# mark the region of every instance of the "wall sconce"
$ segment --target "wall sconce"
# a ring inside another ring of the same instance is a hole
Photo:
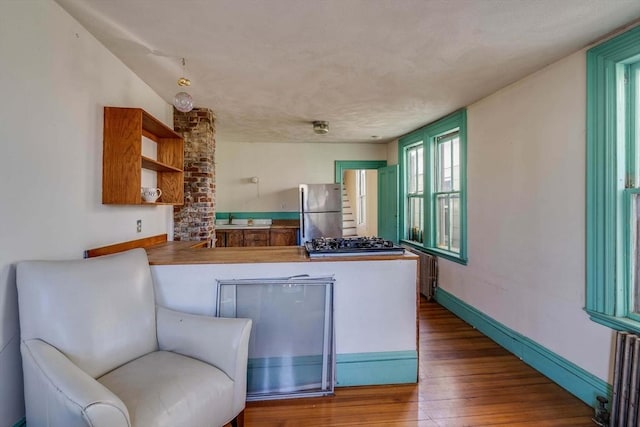
[[[256,194],[257,198],[260,198],[260,193],[259,178],[258,176],[254,176],[249,178],[249,182],[255,184],[256,184]]]

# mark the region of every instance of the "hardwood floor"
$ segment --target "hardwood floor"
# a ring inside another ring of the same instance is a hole
[[[245,427],[384,426],[452,427],[460,426],[595,426],[591,421],[592,409],[440,306],[422,299],[420,306],[420,379],[418,384],[390,386],[336,388],[335,396],[327,397],[255,402],[248,403],[245,413]]]

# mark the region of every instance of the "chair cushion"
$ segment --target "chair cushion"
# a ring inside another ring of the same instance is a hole
[[[160,351],[147,354],[126,364],[97,379],[122,400],[127,407],[133,427],[207,427],[224,425],[233,418],[232,404],[233,392],[233,381],[220,370],[201,361],[171,352]]]

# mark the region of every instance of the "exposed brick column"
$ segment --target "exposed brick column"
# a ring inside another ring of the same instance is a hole
[[[183,113],[174,108],[174,130],[183,136],[185,141],[184,152],[184,206],[174,206],[174,240],[182,240],[209,241],[215,237],[215,116],[212,110],[205,108],[194,108],[191,112]]]

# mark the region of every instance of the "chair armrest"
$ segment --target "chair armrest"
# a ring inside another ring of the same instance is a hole
[[[250,332],[252,324],[252,319],[230,318],[221,318],[183,313],[157,306],[157,336],[160,350],[171,351],[195,358],[214,366],[221,370],[234,381],[233,409],[236,414],[244,409],[246,400],[248,349]]]
[[[248,342],[252,323],[251,319],[229,318],[222,318],[184,313],[157,306],[157,336],[160,350],[171,351],[195,358],[217,367],[227,374],[235,382],[239,366],[246,370],[248,354]]]
[[[34,339],[21,342],[25,388],[25,403],[28,409],[29,425],[65,426],[127,427],[131,425],[127,408],[121,400],[108,389],[78,367],[62,353],[54,347],[41,340]]]

